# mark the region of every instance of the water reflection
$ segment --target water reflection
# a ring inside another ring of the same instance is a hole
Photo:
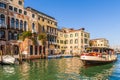
[[[117,62],[115,63],[115,67],[113,71],[112,75],[109,76],[109,80],[120,80],[120,53],[118,56]]]
[[[30,65],[26,62],[23,63],[23,64],[19,66],[19,74],[21,75],[20,79],[21,77],[21,80],[29,80],[29,75]]]
[[[81,68],[80,73],[81,76],[84,76],[84,78],[94,79],[95,80],[108,80],[108,76],[112,74],[114,67],[112,62],[111,64],[97,65],[92,66],[88,67],[85,67]]]
[[[15,74],[15,70],[13,66],[4,66],[3,69],[4,74],[11,74],[11,75]]]
[[[61,59],[51,59],[45,60],[43,59],[33,60],[30,62],[24,62],[22,65],[16,66],[17,65],[13,66],[0,66],[0,80],[90,80],[88,79],[95,80],[99,80],[96,78],[101,78],[104,76],[102,75],[107,76],[105,77],[106,79],[109,74],[110,75],[113,68],[112,64],[97,66],[91,66],[87,67],[83,66],[83,65],[80,59],[78,58],[63,58]],[[102,79],[104,80],[104,78]]]

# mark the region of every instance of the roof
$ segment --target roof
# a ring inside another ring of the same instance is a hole
[[[28,8],[29,9],[30,8],[31,10],[43,15],[44,15],[55,20],[55,18],[48,15],[35,9],[31,8],[32,7],[26,7],[26,10]]]
[[[102,39],[107,40],[106,38],[105,38],[98,38],[94,39],[90,39],[93,40],[104,40]]]

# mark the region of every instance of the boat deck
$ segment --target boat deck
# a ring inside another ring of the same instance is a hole
[[[84,58],[84,55],[81,59],[81,60],[92,61],[112,61],[117,59],[117,57],[118,56],[114,55],[109,56],[111,55],[105,55],[101,57],[97,56],[85,56]]]

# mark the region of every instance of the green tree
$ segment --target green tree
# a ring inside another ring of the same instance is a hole
[[[41,40],[43,45],[47,44],[46,43],[47,37],[46,33],[40,33],[38,36],[38,40]]]
[[[32,40],[34,42],[32,43],[36,45],[37,43],[36,37],[35,39],[33,35],[30,31],[25,31],[27,32],[23,32],[22,34],[19,34],[19,39],[24,41],[26,37],[27,38],[28,38]]]
[[[26,37],[27,38],[31,38],[30,39],[32,38],[32,33],[29,31],[25,31],[27,32],[23,32],[22,34],[19,34],[19,39],[20,39],[24,41]]]

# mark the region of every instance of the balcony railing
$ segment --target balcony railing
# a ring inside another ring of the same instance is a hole
[[[50,44],[56,45],[57,43],[58,42],[48,41],[49,45]]]
[[[7,25],[5,24],[0,24],[0,28],[7,28]]]
[[[32,29],[32,33],[37,33],[37,31]]]
[[[47,34],[55,36],[57,36],[57,33],[47,32]]]

